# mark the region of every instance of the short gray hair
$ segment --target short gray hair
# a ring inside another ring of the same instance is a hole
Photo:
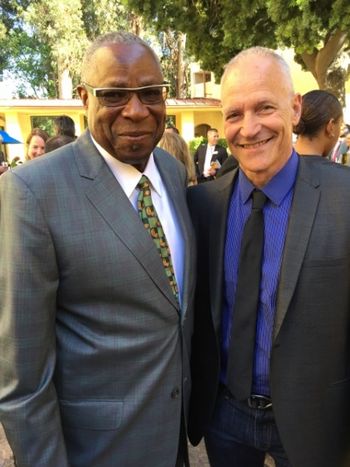
[[[93,56],[97,50],[109,44],[140,44],[152,53],[157,63],[160,65],[159,59],[152,48],[142,39],[138,36],[132,33],[124,31],[114,31],[116,32],[111,32],[98,36],[87,49],[82,63],[81,74],[81,80],[85,82],[87,74],[90,70],[91,61]]]
[[[290,87],[291,92],[294,92],[294,88],[290,70],[289,66],[282,56],[277,53],[273,50],[265,47],[257,46],[245,49],[240,52],[229,61],[225,67],[224,72],[221,79],[221,85],[222,85],[233,68],[235,68],[241,61],[247,57],[253,56],[260,57],[269,58],[276,62],[282,72],[285,76],[288,83]]]

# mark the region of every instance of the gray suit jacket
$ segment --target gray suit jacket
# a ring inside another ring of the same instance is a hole
[[[350,169],[316,158],[301,157],[300,161],[281,267],[270,368],[273,409],[281,439],[293,467],[337,467],[350,466],[350,296]],[[196,445],[207,429],[213,412],[219,383],[220,365],[220,330],[222,303],[224,247],[227,211],[236,170],[215,181],[200,185],[189,190],[189,204],[198,238],[198,288],[196,294],[195,322],[192,352],[192,378],[193,390],[191,400],[189,436]]]
[[[181,311],[176,303],[157,251],[152,240],[120,186],[93,144],[88,131],[75,142],[1,177],[0,184],[1,216],[0,284],[0,417],[19,466],[34,467],[140,467],[174,467],[177,452],[181,410],[184,404],[186,412],[190,386],[189,350],[192,327],[191,305],[194,285],[194,258],[193,235],[185,198],[185,170],[176,160],[162,150],[154,150],[155,160],[174,206],[185,244],[184,288]]]

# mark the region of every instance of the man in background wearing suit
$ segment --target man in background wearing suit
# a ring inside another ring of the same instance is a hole
[[[269,49],[256,47],[241,52],[228,63],[223,76],[221,87],[225,135],[231,151],[239,162],[239,168],[214,181],[190,189],[189,200],[198,242],[198,289],[196,295],[195,320],[192,354],[192,386],[189,433],[191,441],[195,444],[204,436],[212,467],[263,467],[266,451],[274,458],[277,467],[350,467],[350,344],[349,333],[350,311],[350,170],[328,161],[298,157],[292,146],[292,126],[298,122],[301,111],[301,96],[294,93],[288,66],[280,56]],[[245,261],[249,253],[256,256],[261,265],[251,270]],[[263,254],[257,252],[260,237]]]
[[[110,33],[97,39],[88,50],[83,64],[82,81],[78,91],[87,113],[88,130],[74,142],[2,176],[0,185],[1,207],[0,293],[0,418],[19,467],[155,467],[183,466],[186,460],[184,422],[190,390],[189,351],[192,321],[191,312],[192,291],[194,287],[192,234],[185,196],[186,176],[184,167],[165,151],[155,148],[164,131],[166,89],[158,60],[151,48],[138,37],[128,33]],[[147,228],[153,221],[140,215],[154,216],[156,211],[159,219],[150,234]]]
[[[206,181],[213,180],[217,171],[221,166],[228,156],[226,149],[218,144],[219,134],[216,128],[210,128],[207,133],[207,139],[208,143],[199,146],[194,155],[194,159],[198,183]]]

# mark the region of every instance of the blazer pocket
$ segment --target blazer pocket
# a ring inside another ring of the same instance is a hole
[[[114,400],[92,400],[74,401],[60,400],[60,407],[62,422],[66,426],[80,429],[101,430],[116,430],[121,424],[123,413],[123,402]]]

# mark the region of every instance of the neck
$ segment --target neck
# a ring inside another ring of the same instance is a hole
[[[299,136],[297,141],[294,146],[296,151],[297,152],[302,155],[307,155],[324,156],[323,151],[324,151],[323,144],[321,140],[321,138],[316,138],[310,139],[305,137]]]

